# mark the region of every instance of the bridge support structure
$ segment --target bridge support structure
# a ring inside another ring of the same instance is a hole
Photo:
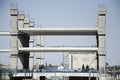
[[[43,52],[58,52],[62,51],[71,52],[83,51],[92,52],[90,51],[96,52],[97,62],[97,69],[101,72],[105,72],[106,60],[106,36],[105,23],[106,23],[105,19],[106,13],[106,9],[104,8],[100,8],[97,17],[97,23],[96,28],[76,28],[67,28],[69,29],[63,28],[36,28],[34,27],[35,25],[34,21],[31,20],[25,15],[17,9],[10,9],[10,25],[11,27],[10,32],[0,32],[0,35],[10,36],[11,37],[10,44],[10,50],[0,50],[0,52],[4,52],[5,51],[9,52],[10,51],[11,68],[14,69],[28,69],[32,70],[34,65],[34,53],[35,53],[37,61],[38,66],[43,64],[43,58],[44,60]],[[96,36],[96,39],[97,47],[87,48],[52,48],[48,48],[44,47],[43,40],[43,36],[45,36],[46,35],[73,35]],[[33,36],[36,36],[36,44],[35,43],[35,37]],[[73,65],[71,61],[70,65]],[[36,45],[36,47],[34,46]],[[71,59],[72,61],[72,58]]]

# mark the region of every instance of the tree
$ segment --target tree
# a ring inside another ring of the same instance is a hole
[[[43,64],[39,66],[39,69],[45,69],[45,66]]]
[[[82,71],[84,71],[85,70],[84,63],[82,66]]]
[[[11,70],[9,73],[10,80],[13,80],[13,72]]]
[[[49,64],[49,67],[52,67],[52,64]]]
[[[86,69],[86,71],[89,71],[89,66],[87,64]]]

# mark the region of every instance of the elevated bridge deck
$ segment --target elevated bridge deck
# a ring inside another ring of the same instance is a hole
[[[81,51],[90,52],[97,52],[98,50],[98,48],[96,47],[85,47],[87,48],[81,47],[58,47],[60,48],[54,47],[46,47],[36,48],[32,47],[34,48],[30,47],[26,48],[25,47],[23,48],[19,48],[19,52],[27,51],[28,52],[77,52]]]
[[[21,28],[18,30],[20,34],[23,33],[25,33],[31,35],[96,35],[98,30],[96,29],[98,28]]]

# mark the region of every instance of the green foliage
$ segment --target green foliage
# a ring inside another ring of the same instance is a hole
[[[55,65],[49,64],[47,67],[50,67],[55,68],[59,66]]]
[[[49,63],[48,67],[52,67],[54,65],[50,64]]]
[[[39,69],[45,69],[45,66],[43,65],[39,65]]]
[[[112,66],[106,67],[107,70],[112,71],[116,71],[120,70],[120,66],[118,65],[114,65],[116,66]]]
[[[2,74],[0,71],[0,80],[1,80]]]
[[[12,80],[13,76],[13,71],[9,69],[1,68],[0,71],[0,80],[1,80],[2,76],[2,74],[7,73],[9,73],[10,80]]]
[[[9,73],[10,80],[12,80],[13,76],[13,72],[11,70]]]

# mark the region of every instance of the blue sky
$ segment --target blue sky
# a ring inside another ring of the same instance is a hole
[[[96,25],[96,18],[99,6],[99,5],[103,5],[105,6],[107,10],[106,21],[106,32],[107,30],[106,37],[106,42],[107,54],[106,58],[108,63],[111,65],[120,65],[120,61],[119,56],[120,58],[120,53],[119,48],[120,50],[120,45],[119,40],[120,42],[120,35],[119,37],[120,31],[120,4],[119,6],[120,0],[28,0],[0,0],[0,31],[9,31],[10,29],[10,15],[9,17],[10,2],[14,2],[18,3],[18,6],[19,10],[24,11],[25,14],[35,21],[36,26],[48,27],[51,28],[53,27],[60,28],[58,27],[71,28],[69,27],[73,28],[77,27],[81,28],[90,27],[95,27]],[[88,37],[90,36],[85,37],[75,36],[76,37],[70,36],[45,36],[45,46],[64,45],[85,46],[89,46],[94,44],[94,37]],[[62,59],[62,55],[60,54],[47,54],[45,57],[47,62],[50,63],[56,64],[61,63]],[[9,37],[1,37],[0,35],[0,48],[10,48],[9,44]],[[8,61],[5,59],[8,59],[9,55],[10,54],[0,54],[0,62],[6,64],[8,64]],[[54,59],[49,55],[55,56]]]

